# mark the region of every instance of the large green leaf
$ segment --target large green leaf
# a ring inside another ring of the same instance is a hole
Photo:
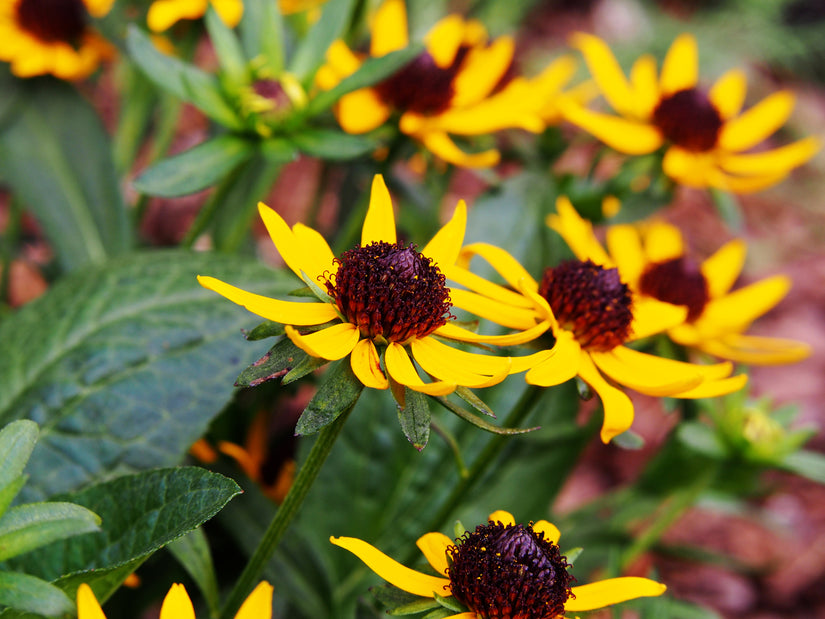
[[[44,503],[31,503],[13,507],[0,518],[0,561],[26,553],[57,540],[80,534],[99,530],[100,520],[98,516],[86,508],[72,503],[60,502],[48,502]]]
[[[109,256],[117,255],[129,250],[133,242],[130,222],[120,190],[114,167],[109,139],[94,109],[73,87],[57,80],[45,78],[29,81],[16,89],[19,101],[0,129],[0,165],[4,179],[39,220],[64,269],[73,269],[85,264],[102,262]]]
[[[40,437],[28,466],[30,480],[21,494],[29,502],[74,489],[93,481],[155,467],[176,465],[232,395],[234,380],[240,371],[265,352],[268,344],[247,342],[239,331],[260,321],[256,317],[196,283],[196,274],[211,275],[264,295],[283,295],[295,288],[295,279],[281,271],[274,271],[254,262],[234,257],[179,251],[155,251],[126,257],[103,267],[90,268],[59,281],[48,293],[0,323],[3,353],[0,357],[0,424],[27,417],[41,424]]]

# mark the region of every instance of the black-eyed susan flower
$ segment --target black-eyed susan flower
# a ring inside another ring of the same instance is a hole
[[[789,291],[791,283],[787,276],[776,275],[731,291],[742,270],[747,249],[746,243],[740,239],[730,241],[701,263],[694,262],[687,253],[682,235],[677,227],[662,221],[654,221],[636,226],[618,225],[609,227],[606,234],[607,248],[623,279],[638,294],[688,308],[685,323],[670,328],[667,332],[671,339],[682,345],[692,347],[721,358],[749,364],[765,365],[797,362],[809,356],[811,349],[807,344],[787,339],[745,335],[754,320],[774,307]],[[569,221],[579,215],[569,212],[551,219],[551,224],[567,237],[579,233],[592,234],[581,222]],[[573,241],[570,245],[580,247],[593,241]]]
[[[235,619],[270,619],[272,615],[272,606],[273,588],[267,581],[262,581],[247,598],[235,616]],[[164,599],[160,612],[159,619],[195,619],[194,608],[183,584],[173,584]],[[78,619],[106,619],[104,614],[91,588],[85,582],[78,587],[77,596]]]
[[[91,74],[103,60],[111,55],[114,48],[91,27],[91,17],[102,17],[110,11],[113,0],[4,0],[0,6],[0,60],[10,63],[12,74],[22,78],[50,74],[62,79],[70,80],[81,79]]]
[[[572,37],[572,45],[580,50],[601,93],[617,115],[596,112],[572,101],[562,101],[562,111],[567,120],[592,134],[614,149],[631,155],[652,153],[665,146],[663,169],[666,175],[683,185],[695,187],[712,187],[739,193],[758,191],[781,181],[795,168],[809,160],[820,149],[820,139],[809,137],[774,149],[749,152],[782,126],[791,114],[795,101],[793,94],[787,91],[776,92],[745,111],[746,79],[743,71],[735,69],[723,74],[708,91],[698,85],[698,54],[696,40],[689,34],[680,35],[670,47],[658,76],[655,60],[646,54],[636,60],[627,79],[606,43],[594,35],[578,33]]]
[[[560,532],[553,524],[543,520],[528,524],[517,524],[510,513],[499,510],[489,516],[488,522],[454,541],[440,532],[427,533],[417,540],[417,545],[438,576],[433,576],[407,568],[361,539],[331,536],[330,541],[354,554],[379,576],[396,587],[414,595],[430,598],[452,596],[467,609],[446,619],[486,619],[491,617],[529,619],[556,619],[572,613],[602,608],[628,600],[662,595],[667,586],[649,579],[637,577],[619,577],[574,587],[575,580],[569,571],[570,566],[558,547]]]
[[[373,87],[360,89],[343,96],[337,104],[336,113],[342,128],[349,133],[358,134],[373,130],[398,113],[400,131],[418,140],[430,151],[445,161],[464,167],[485,167],[498,163],[499,153],[494,149],[471,154],[459,149],[450,135],[479,136],[510,128],[520,128],[535,132],[541,132],[548,121],[555,120],[556,112],[553,101],[572,76],[570,57],[559,59],[538,76],[529,80],[522,77],[509,78],[515,47],[512,37],[502,36],[489,43],[486,30],[480,22],[452,14],[439,21],[424,38],[425,51],[398,72]],[[403,0],[385,0],[373,17],[369,56],[380,57],[409,45],[406,9]],[[320,88],[330,89],[359,68],[363,59],[342,41],[336,41],[327,52],[327,64],[319,69],[316,80]]]
[[[454,262],[460,250],[466,224],[466,208],[463,202],[459,203],[452,218],[421,251],[397,241],[391,198],[382,177],[378,174],[373,182],[369,207],[362,229],[361,243],[336,258],[321,234],[300,223],[290,228],[276,212],[263,204],[259,204],[259,212],[275,245],[288,267],[301,278],[325,288],[326,294],[319,289],[319,302],[306,303],[277,300],[247,292],[211,277],[198,276],[201,284],[262,317],[285,325],[286,334],[294,344],[313,357],[334,360],[349,356],[353,373],[367,387],[387,389],[391,381],[429,395],[446,395],[458,386],[481,387],[497,384],[517,365],[508,358],[471,353],[451,348],[433,335],[460,340],[474,335],[457,327],[448,333],[451,303],[442,268]],[[424,382],[414,364],[413,360],[435,381]]]
[[[153,32],[162,32],[168,29],[181,20],[191,20],[203,17],[210,5],[211,5],[224,23],[233,29],[241,20],[243,13],[243,0],[155,0],[151,5],[147,14],[147,25]]]

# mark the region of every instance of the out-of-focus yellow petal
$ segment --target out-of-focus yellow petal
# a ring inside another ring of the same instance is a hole
[[[104,17],[112,7],[114,0],[83,0],[86,7],[90,15],[96,18]]]
[[[423,255],[432,259],[435,265],[439,267],[444,274],[448,267],[454,264],[460,252],[466,230],[467,210],[465,200],[459,200],[451,219],[439,230],[421,251]]]
[[[510,512],[503,510],[497,510],[488,515],[488,522],[499,523],[505,526],[511,526],[515,525],[515,520],[513,516]]]
[[[376,11],[371,29],[371,35],[370,56],[379,57],[408,46],[408,28],[406,8],[403,0],[385,0]]]
[[[360,381],[367,387],[375,389],[388,389],[389,383],[380,366],[380,358],[373,342],[369,339],[364,338],[358,341],[352,351],[350,359],[353,372]]]
[[[300,334],[297,330],[287,325],[285,329],[287,335],[294,344],[311,356],[331,360],[338,360],[351,353],[359,340],[360,332],[358,328],[350,323],[340,323],[316,332],[305,335]]]
[[[569,380],[578,374],[581,362],[586,355],[582,353],[581,348],[570,332],[559,330],[556,335],[557,340],[551,351],[552,355],[545,358],[538,364],[527,371],[525,377],[526,383],[544,387],[557,385]]]
[[[535,522],[532,527],[534,531],[543,533],[544,539],[554,544],[558,544],[561,534],[558,528],[554,524],[544,520],[540,520]]]
[[[581,51],[592,75],[609,104],[618,112],[625,115],[631,115],[635,112],[636,104],[635,95],[621,68],[607,44],[601,39],[593,35],[579,32],[571,36],[570,44]]]
[[[160,613],[160,619],[195,619],[195,615],[193,606],[183,584],[173,584],[163,601]]]
[[[783,181],[789,174],[790,170],[781,170],[780,172],[763,175],[753,176],[739,176],[726,174],[720,170],[712,170],[708,177],[706,185],[734,193],[743,195],[761,191],[766,188],[773,186]],[[685,184],[689,183],[681,181]]]
[[[381,241],[392,244],[396,243],[396,231],[393,207],[391,197],[382,175],[376,174],[373,179],[369,207],[362,228],[361,245],[366,246],[371,243]]]
[[[464,60],[460,71],[453,82],[454,94],[450,105],[457,107],[463,107],[475,104],[482,100],[492,92],[511,65],[515,48],[515,41],[510,37],[503,36],[498,38],[486,47],[477,47],[469,51]]]
[[[712,300],[708,303],[699,319],[703,324],[713,325],[721,332],[740,332],[745,330],[754,320],[774,307],[789,291],[791,284],[790,279],[782,275],[777,275],[759,281],[734,291],[724,296]]]
[[[729,334],[718,338],[699,343],[698,348],[711,355],[733,361],[750,365],[775,365],[795,363],[805,359],[812,353],[812,348],[806,343],[783,338],[765,337],[736,334]]]
[[[243,14],[243,4],[241,0],[210,0],[213,7],[221,19],[228,27],[233,28],[239,24]]]
[[[361,61],[343,41],[339,39],[334,41],[327,50],[326,57],[328,63],[334,69],[336,73],[342,77],[348,76],[355,72],[361,65]]]
[[[663,159],[662,165],[664,173],[681,184],[692,187],[703,188],[710,186],[713,175],[717,172],[714,152],[702,153],[695,153],[674,145],[668,148]]]
[[[636,95],[636,117],[642,119],[649,119],[660,99],[659,86],[657,76],[655,59],[649,53],[641,56],[635,61],[630,74],[630,80]]]
[[[649,579],[637,577],[619,577],[585,585],[572,587],[573,596],[565,604],[565,611],[574,612],[593,610],[620,603],[625,601],[642,597],[652,597],[662,595],[666,590],[666,586]]]
[[[698,52],[695,38],[689,34],[682,34],[674,40],[664,59],[661,73],[660,86],[662,95],[667,96],[679,91],[694,88],[698,81]]]
[[[496,246],[486,243],[474,243],[464,247],[461,252],[461,256],[479,256],[486,260],[512,287],[518,288],[520,282],[524,281],[528,283],[529,287],[537,289],[538,285],[534,279],[514,257],[505,250]]]
[[[707,283],[709,296],[712,300],[727,293],[736,281],[740,274],[744,265],[747,249],[746,243],[740,239],[734,239],[721,247],[701,264],[701,272]]]
[[[456,14],[451,14],[439,20],[427,34],[424,40],[427,50],[439,68],[446,69],[453,64],[457,52],[463,41],[465,28],[465,23],[462,17]]]
[[[610,226],[606,233],[606,245],[609,253],[618,268],[622,281],[635,288],[644,270],[646,263],[643,247],[637,229],[630,225],[625,224]]]
[[[460,167],[471,168],[478,168],[491,167],[497,164],[500,159],[499,151],[492,149],[475,153],[468,153],[460,149],[446,133],[441,131],[429,131],[421,135],[416,135],[428,150],[443,160]]]
[[[821,141],[815,137],[809,137],[777,148],[757,153],[739,154],[727,154],[721,155],[719,164],[722,169],[729,173],[749,176],[768,175],[795,168],[805,163],[813,157],[821,148]]]
[[[449,579],[426,575],[406,567],[392,559],[371,545],[357,538],[345,537],[330,537],[330,542],[349,551],[356,556],[380,577],[398,588],[418,596],[433,597],[433,592],[446,597],[450,594]]]
[[[779,91],[770,95],[740,115],[725,122],[720,132],[718,143],[726,151],[737,152],[746,150],[758,144],[771,135],[785,123],[792,112],[795,102],[795,96],[790,91]]]
[[[343,130],[351,134],[361,134],[374,130],[383,124],[390,116],[391,110],[378,96],[372,88],[363,88],[344,95],[338,102],[336,109],[337,119]]]
[[[630,340],[636,340],[663,332],[684,323],[687,317],[687,308],[683,306],[678,306],[659,301],[651,297],[643,297],[635,296],[633,303],[633,320],[631,326]]]
[[[741,374],[739,375],[719,380],[706,381],[695,387],[686,391],[674,394],[673,397],[685,399],[694,399],[716,397],[734,392],[743,388],[747,382],[748,378],[748,374]]]
[[[685,252],[683,237],[678,227],[661,220],[654,220],[647,228],[644,240],[644,246],[647,257],[650,262],[662,262],[683,256]]]
[[[608,352],[592,352],[591,356],[597,367],[617,382],[645,394],[653,396],[666,396],[693,388],[702,382],[702,376],[699,371],[687,364],[642,353],[623,346],[619,346]]]
[[[418,539],[416,544],[430,564],[437,572],[446,576],[449,565],[447,557],[446,551],[449,546],[454,545],[454,541],[445,535],[439,532],[431,532],[425,534]]]
[[[77,597],[78,619],[106,619],[106,618],[91,588],[85,583],[81,583],[78,588],[77,593]]]
[[[399,383],[417,391],[430,395],[447,395],[455,390],[457,384],[440,381],[425,383],[420,377],[403,346],[393,342],[388,345],[385,354],[385,362],[387,370],[391,377]]]
[[[585,130],[612,148],[622,153],[634,155],[649,154],[661,147],[664,142],[663,136],[659,129],[651,125],[639,121],[593,111],[586,108],[566,98],[561,98],[558,103],[559,110],[567,121]]]
[[[548,216],[546,221],[547,225],[559,233],[579,260],[590,260],[598,265],[608,268],[613,267],[613,262],[597,239],[593,231],[592,223],[580,216],[570,201],[566,196],[560,196],[556,201],[557,214]]]
[[[271,619],[272,615],[272,609],[273,587],[267,581],[261,581],[244,602],[235,617],[235,619]]]
[[[446,345],[431,337],[426,337],[410,341],[410,349],[417,363],[429,374],[443,381],[470,387],[484,387],[501,382],[509,374],[511,362],[509,358],[465,352]]]
[[[608,443],[613,438],[629,429],[632,424],[634,416],[633,404],[627,395],[610,384],[604,379],[588,354],[582,354],[578,373],[580,377],[596,391],[602,401],[604,412],[604,418],[600,436],[603,443]]]
[[[147,24],[150,30],[154,32],[161,32],[167,30],[178,21],[182,19],[196,19],[203,16],[207,10],[208,4],[207,0],[155,0],[150,7],[147,16]]]
[[[708,96],[710,101],[719,113],[723,121],[733,118],[740,113],[745,100],[747,84],[744,72],[739,69],[734,69],[727,72],[718,79],[709,91]]]

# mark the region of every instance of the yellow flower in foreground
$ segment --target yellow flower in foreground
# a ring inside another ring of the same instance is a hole
[[[544,520],[525,525],[517,524],[510,513],[500,510],[490,514],[488,524],[478,526],[473,533],[468,532],[454,542],[444,534],[436,532],[427,533],[417,540],[417,544],[432,568],[442,576],[432,576],[407,568],[364,541],[350,537],[330,538],[331,542],[353,553],[379,576],[397,588],[422,597],[453,596],[470,610],[450,616],[446,619],[482,619],[488,617],[516,617],[528,619],[559,619],[566,613],[594,610],[636,598],[658,596],[665,592],[666,586],[649,579],[636,577],[613,578],[581,586],[570,586],[574,579],[568,571],[570,566],[558,547],[560,532],[554,525]]]
[[[268,582],[262,581],[247,598],[235,616],[235,619],[270,619],[272,615],[272,606],[273,588]],[[179,584],[173,584],[165,598],[162,605],[159,619],[195,619],[195,612],[190,599],[183,585]],[[78,619],[106,619],[104,614],[92,590],[85,582],[78,587],[77,596]]]
[[[676,343],[696,348],[717,357],[750,364],[780,364],[798,362],[811,354],[810,346],[804,343],[780,338],[749,336],[744,334],[754,320],[774,307],[787,293],[791,284],[789,278],[783,275],[776,275],[732,291],[732,287],[743,267],[747,248],[744,240],[731,240],[700,264],[696,264],[687,256],[682,235],[676,227],[660,220],[639,226],[619,225],[608,227],[606,239],[607,248],[623,279],[638,294],[685,307],[688,311],[685,323],[668,329],[668,334]],[[592,231],[580,221],[563,222],[564,217],[551,217],[551,225],[571,240],[576,233],[591,237]],[[574,250],[595,242],[593,238],[570,243]]]
[[[81,79],[91,74],[102,60],[112,55],[112,48],[90,25],[90,17],[101,17],[109,13],[113,0],[64,0],[56,4],[48,0],[4,0],[0,5],[0,60],[11,63],[11,70],[14,75],[24,78],[48,74],[67,80]]]
[[[437,340],[434,335],[457,340],[473,339],[473,333],[447,323],[450,316],[450,293],[440,269],[454,262],[460,250],[466,225],[466,206],[460,201],[452,218],[420,252],[396,240],[395,222],[390,195],[381,175],[376,175],[359,245],[335,258],[327,243],[319,233],[299,223],[291,229],[277,213],[261,203],[259,212],[275,245],[289,268],[310,282],[321,282],[329,296],[316,303],[281,301],[250,293],[210,277],[197,277],[201,284],[264,318],[286,325],[286,334],[294,344],[313,357],[335,360],[349,356],[353,372],[366,387],[388,389],[391,381],[429,395],[446,395],[458,386],[481,387],[497,384],[511,371],[519,371],[509,358],[475,354],[454,349]],[[422,381],[412,359],[429,375],[436,379],[432,382]],[[307,330],[311,325],[322,328]]]
[[[441,19],[425,36],[426,51],[395,74],[373,87],[360,89],[342,97],[335,110],[343,130],[355,134],[368,132],[382,125],[395,112],[400,114],[399,127],[402,132],[418,140],[431,152],[448,162],[465,167],[484,167],[497,164],[499,152],[493,149],[469,155],[456,145],[450,135],[479,136],[510,128],[539,132],[558,114],[551,103],[575,72],[574,60],[566,56],[552,64],[540,75],[530,80],[520,77],[509,79],[515,46],[513,38],[502,36],[489,43],[482,23],[453,14]],[[403,0],[385,0],[376,13],[371,28],[370,57],[380,57],[409,45],[407,15]],[[336,41],[327,52],[327,64],[319,69],[315,80],[322,89],[331,89],[361,66],[362,59],[342,41]]]
[[[742,111],[746,93],[746,78],[741,70],[732,70],[721,76],[707,92],[698,86],[698,53],[695,39],[686,33],[678,37],[669,49],[658,77],[655,60],[647,54],[638,58],[627,79],[606,43],[593,35],[576,33],[571,44],[582,52],[592,75],[606,100],[619,116],[592,111],[572,101],[562,103],[562,111],[567,120],[587,131],[618,151],[629,154],[647,154],[666,146],[663,164],[664,173],[680,184],[696,187],[713,187],[738,193],[757,191],[780,182],[795,168],[809,160],[820,149],[820,139],[809,137],[775,149],[749,152],[780,128],[791,114],[795,101],[794,95],[787,91],[774,93],[749,109]]]
[[[203,17],[211,5],[226,25],[233,28],[239,23],[243,14],[243,0],[155,0],[150,6],[147,16],[147,25],[153,32],[161,32],[168,29],[181,19],[193,20]]]

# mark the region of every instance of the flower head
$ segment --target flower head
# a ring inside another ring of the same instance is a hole
[[[268,582],[262,581],[247,598],[235,616],[235,619],[270,619],[272,615],[272,604],[273,588]],[[195,612],[191,601],[183,585],[174,583],[165,597],[160,612],[160,619],[195,619]],[[85,582],[79,586],[77,593],[78,619],[106,619],[100,606],[91,588]]]
[[[781,147],[756,153],[748,152],[780,128],[790,116],[794,103],[794,96],[785,90],[775,93],[743,112],[747,81],[741,70],[732,70],[720,77],[708,91],[698,84],[698,53],[695,39],[689,34],[680,35],[670,47],[658,76],[654,59],[648,55],[641,56],[632,67],[629,79],[625,76],[606,43],[593,35],[577,33],[571,43],[580,50],[603,96],[618,115],[595,112],[572,100],[561,101],[562,112],[566,119],[592,134],[616,150],[629,154],[647,154],[666,146],[663,164],[664,173],[679,183],[695,187],[713,187],[740,193],[757,191],[780,182],[795,168],[806,162],[819,150],[820,140],[809,137]]]
[[[103,59],[111,55],[112,47],[90,26],[91,17],[101,17],[109,13],[113,0],[5,0],[0,8],[0,60],[11,63],[11,70],[14,75],[24,78],[48,74],[67,80],[81,79],[91,74]]]
[[[366,387],[388,389],[391,381],[429,395],[446,395],[458,386],[481,387],[496,384],[506,377],[512,366],[509,358],[476,354],[453,349],[432,336],[461,340],[474,335],[461,329],[450,331],[450,293],[441,270],[455,261],[460,249],[466,224],[466,206],[460,201],[452,218],[423,249],[397,242],[391,198],[381,176],[377,175],[373,182],[370,204],[362,229],[361,244],[335,257],[323,237],[307,226],[298,223],[291,229],[275,211],[260,203],[259,211],[273,241],[287,265],[298,276],[326,287],[327,296],[322,294],[317,303],[281,301],[247,292],[213,278],[198,276],[201,284],[264,318],[286,325],[286,334],[294,344],[313,357],[335,360],[349,356],[353,372]],[[413,360],[434,380],[427,383],[420,377]],[[304,327],[322,326],[310,333]]]
[[[353,553],[378,575],[397,588],[422,597],[451,596],[467,608],[467,612],[451,615],[452,619],[552,619],[561,618],[565,613],[598,609],[632,599],[661,595],[667,589],[664,585],[648,579],[635,577],[614,578],[582,586],[573,586],[574,578],[569,572],[570,566],[557,545],[561,535],[554,525],[544,520],[527,524],[517,524],[510,513],[499,510],[490,515],[487,523],[453,541],[442,533],[430,532],[418,539],[417,545],[431,566],[441,576],[432,576],[405,567],[362,540],[346,537],[330,538],[331,542]]]

